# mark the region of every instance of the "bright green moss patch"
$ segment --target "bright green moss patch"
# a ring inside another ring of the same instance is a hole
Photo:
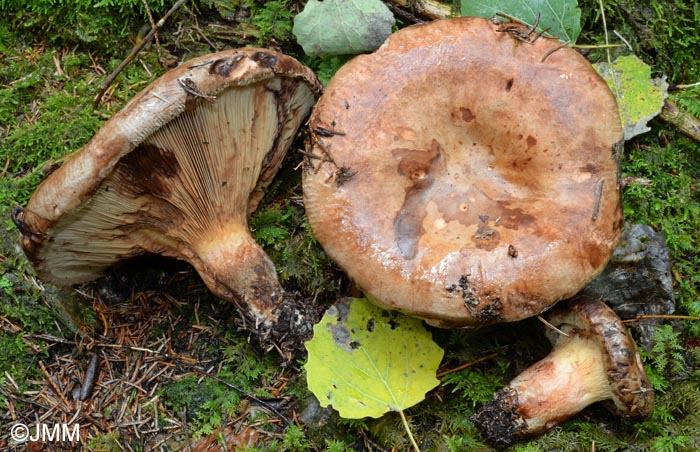
[[[680,312],[695,316],[700,316],[700,235],[700,145],[678,134],[657,129],[656,136],[646,136],[627,146],[623,162],[623,176],[643,178],[650,182],[631,182],[624,192],[624,207],[627,220],[649,224],[664,232],[673,263],[676,300]],[[700,335],[700,322],[691,322],[687,325],[694,336]]]

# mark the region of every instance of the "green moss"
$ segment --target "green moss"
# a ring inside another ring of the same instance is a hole
[[[697,2],[682,0],[667,1],[663,0],[652,0],[648,2],[629,0],[621,1],[603,0],[611,43],[624,43],[612,34],[613,29],[631,45],[633,52],[652,66],[656,75],[667,75],[672,83],[691,83],[700,79],[700,68],[697,63],[700,59],[700,36],[697,32],[697,25],[700,21],[700,9]],[[582,22],[584,31],[578,43],[594,42],[600,44],[604,42],[600,12],[597,0],[583,0],[579,2],[582,9]],[[594,52],[594,60],[602,59],[603,52]],[[624,46],[614,52],[630,52]]]
[[[330,285],[328,281],[337,280],[337,270],[316,240],[308,223],[302,206],[287,199],[280,199],[280,196],[301,198],[300,173],[294,170],[297,158],[291,158],[284,165],[260,207],[251,218],[249,224],[255,238],[263,247],[275,264],[280,281],[286,288],[299,290],[303,293],[315,297],[320,296],[323,300],[333,301],[338,289]]]
[[[700,86],[695,86],[675,91],[670,95],[670,99],[676,102],[680,108],[696,118],[700,118]]]
[[[148,20],[142,0],[82,0],[70,1],[38,0],[0,0],[0,13],[10,20],[3,25],[9,29],[25,37],[33,36],[38,37],[57,48],[79,46],[86,51],[92,51],[102,55],[113,54],[120,51],[128,41],[130,30],[137,29]],[[162,0],[148,1],[150,11],[156,20],[166,11],[166,3]]]
[[[179,413],[186,409],[188,418],[193,420],[193,432],[195,437],[206,436],[235,416],[241,402],[249,394],[262,398],[267,398],[271,396],[269,389],[278,370],[272,355],[268,354],[263,357],[256,355],[248,343],[240,337],[231,337],[225,341],[229,344],[222,349],[223,354],[217,357],[216,361],[220,363],[220,370],[214,374],[215,378],[202,374],[194,374],[176,382],[166,385],[159,393],[163,402],[172,412]]]
[[[637,177],[649,180],[650,184],[632,183],[624,190],[624,207],[627,220],[649,224],[664,232],[671,255],[674,272],[676,300],[680,313],[700,316],[700,255],[698,251],[700,245],[700,195],[700,145],[678,134],[661,129],[657,126],[655,134],[645,135],[627,145],[622,165],[623,176]],[[692,335],[700,335],[700,322],[693,322],[688,325]]]
[[[335,56],[313,57],[305,55],[303,59],[304,63],[313,69],[324,86],[328,85],[328,83],[338,70],[341,67],[353,57],[351,56]]]
[[[252,24],[259,32],[258,40],[260,45],[273,38],[278,41],[286,41],[292,39],[291,33],[293,25],[293,14],[289,9],[292,1],[287,0],[279,0],[260,2],[253,0],[246,0],[245,4],[250,10]]]
[[[51,162],[60,162],[61,158],[80,149],[94,134],[112,112],[109,108],[119,108],[159,72],[155,55],[143,59],[142,64],[129,66],[115,83],[112,101],[109,105],[102,104],[97,111],[92,111],[92,99],[99,88],[103,75],[96,73],[93,61],[87,54],[58,51],[43,51],[17,46],[4,57],[0,70],[0,81],[9,88],[0,90],[0,166],[6,169],[0,183],[0,202],[2,206],[25,205],[36,186],[51,168]],[[106,67],[115,66],[120,62],[116,60]]]
[[[123,446],[119,442],[119,431],[114,431],[110,433],[103,433],[96,436],[90,441],[88,445],[88,449],[91,450],[103,452],[119,452],[123,450]]]
[[[291,425],[285,432],[281,442],[282,450],[293,452],[303,452],[313,450],[311,444],[308,440],[303,428],[296,425]]]
[[[240,393],[231,390],[225,386],[213,380],[197,375],[193,375],[179,381],[167,385],[159,392],[165,406],[177,414],[187,411],[187,417],[195,422],[193,428],[195,436],[205,436],[211,433],[217,428],[221,426],[222,416],[233,415],[241,399]]]

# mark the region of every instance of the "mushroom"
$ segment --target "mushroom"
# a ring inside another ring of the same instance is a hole
[[[463,17],[409,27],[393,34],[376,53],[356,57],[337,72],[312,112],[303,183],[305,207],[313,232],[328,254],[378,303],[425,319],[435,326],[470,326],[503,321],[515,321],[538,314],[560,300],[571,297],[603,270],[618,240],[622,224],[618,161],[623,139],[616,102],[605,82],[579,53],[550,39],[531,37],[515,23],[505,24],[481,18]]]
[[[600,301],[578,296],[554,307],[547,317],[549,322],[560,331],[549,330],[545,333],[553,346],[551,353],[516,377],[510,384],[496,393],[493,400],[484,405],[471,419],[482,432],[487,442],[497,447],[507,446],[515,440],[543,433],[577,413],[590,404],[601,401],[616,415],[630,419],[641,419],[650,415],[654,405],[654,392],[646,375],[634,341],[624,324],[610,307]]]
[[[13,217],[21,232],[21,246],[41,278],[66,286],[93,280],[114,264],[147,253],[156,253],[190,262],[216,296],[246,305],[258,325],[272,325],[275,320],[274,308],[283,295],[273,264],[248,231],[247,218],[256,207],[277,170],[300,125],[320,93],[321,86],[313,72],[291,57],[269,50],[247,48],[219,52],[190,60],[160,77],[105,123],[91,141],[40,184],[25,209],[16,208]]]

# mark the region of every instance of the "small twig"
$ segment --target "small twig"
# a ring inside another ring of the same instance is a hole
[[[55,392],[64,404],[66,409],[71,409],[71,404],[67,400],[58,386],[49,373],[44,364],[43,361],[39,360],[39,364],[42,371],[46,377],[49,383]]]
[[[686,89],[700,86],[700,82],[696,82],[694,83],[673,85],[669,87],[669,90],[673,90]]]
[[[189,432],[187,426],[187,406],[186,404],[183,408],[182,415],[183,428],[185,435],[189,452],[192,452],[192,448],[191,443]]]
[[[549,328],[558,333],[566,337],[569,337],[569,335],[558,328],[556,327],[541,316],[539,315],[536,317]]]
[[[132,351],[138,351],[147,353],[152,354],[159,355],[167,359],[175,359],[186,362],[191,364],[197,361],[195,359],[187,356],[181,355],[171,351],[168,353],[157,351],[142,347],[134,346],[123,344],[101,343],[97,343],[96,346],[104,348],[117,348],[126,349]]]
[[[451,7],[448,5],[435,0],[424,0],[416,2],[412,2],[409,0],[391,0],[384,2],[396,5],[400,7],[409,9],[413,8],[413,12],[432,20],[444,19],[448,17],[452,14]]]
[[[205,40],[212,49],[216,51],[219,50],[217,45],[207,37],[203,31],[197,26],[199,25],[196,25],[193,27],[198,34]]]
[[[592,216],[591,217],[592,221],[596,221],[599,215],[600,205],[601,203],[603,187],[604,183],[604,179],[602,179],[597,182],[595,189],[595,199]]]
[[[539,25],[541,16],[540,12],[537,12],[534,22],[531,26],[513,17],[502,12],[497,12],[492,20],[499,25],[498,32],[507,32],[520,41],[532,44],[540,38],[543,34],[549,30],[549,27],[542,29],[538,34],[536,31]],[[496,17],[500,17],[508,20],[496,22]],[[535,33],[534,37],[530,36]]]
[[[141,42],[136,45],[125,59],[107,79],[101,87],[99,92],[95,98],[93,104],[93,110],[97,108],[108,88],[125,67],[133,60],[138,53],[153,37],[159,29],[163,26],[165,22],[186,0],[178,0],[171,8],[151,29]]]
[[[613,32],[619,39],[623,41],[631,52],[635,52],[634,51],[630,43],[619,33],[615,30],[613,30]]]
[[[60,58],[56,55],[54,54],[52,57],[56,68],[57,74],[60,77],[66,76],[61,66]]]
[[[628,323],[635,322],[640,320],[649,319],[672,319],[685,320],[700,321],[700,317],[695,316],[679,315],[640,315],[633,318],[623,320],[624,323]]]
[[[311,129],[317,135],[324,137],[331,137],[335,135],[340,136],[344,136],[347,134],[346,133],[342,131],[338,131],[319,126],[317,126]]]
[[[471,362],[465,363],[454,368],[446,370],[441,372],[436,375],[437,378],[441,378],[446,375],[463,370],[470,367],[480,363],[494,358],[500,354],[497,352],[493,352],[495,353],[490,354]]]
[[[385,2],[387,7],[395,14],[407,20],[412,24],[420,24],[425,23],[425,20],[419,18],[415,15],[409,11],[399,6],[393,2]]]
[[[547,58],[554,53],[559,50],[569,45],[571,43],[567,41],[567,42],[564,43],[552,49],[545,53],[540,62],[544,63]]]
[[[2,316],[0,316],[0,329],[4,330],[11,334],[16,334],[23,330],[22,329]],[[0,255],[0,262],[4,261],[3,257],[5,257]]]
[[[19,387],[18,385],[12,376],[8,371],[5,371],[4,373],[5,377],[9,383],[10,384],[13,386],[14,390],[15,391],[19,392]],[[0,390],[4,389],[5,388],[0,388]]]
[[[572,45],[573,48],[582,49],[602,49],[617,48],[624,47],[624,45],[622,44],[576,44]]]
[[[651,180],[643,178],[637,177],[624,177],[621,182],[621,186],[624,190],[628,185],[632,184],[636,184],[644,186],[650,186],[653,184]]]
[[[700,119],[699,119],[680,109],[676,103],[667,99],[664,104],[660,116],[661,119],[675,126],[683,133],[696,141],[700,142]]]
[[[309,158],[310,159],[317,159],[319,160],[324,159],[324,161],[330,162],[331,160],[327,157],[318,156],[318,155],[311,153],[301,149],[297,150],[300,154]]]
[[[317,145],[321,148],[325,157],[324,159],[318,159],[323,162],[327,161],[333,165],[337,169],[341,169],[334,160],[330,154],[330,150],[328,146],[321,140],[313,130],[311,130],[310,137],[312,144]],[[321,164],[315,168],[315,172],[321,168]]]
[[[287,426],[291,426],[291,421],[288,419],[271,404],[236,386],[210,373],[203,369],[196,366],[190,365],[191,369],[198,373],[224,385],[244,395],[250,399],[271,411],[276,416]]]
[[[156,25],[153,19],[147,0],[142,0],[145,9],[152,29],[156,28]],[[162,56],[161,51],[158,34],[157,35],[157,31],[154,35],[154,39],[156,43],[157,53],[158,51],[158,57],[159,61],[162,61]]]
[[[11,161],[10,158],[7,158],[3,169],[1,173],[0,172],[0,177],[4,177],[6,175],[9,168],[9,165]]]
[[[214,102],[217,98],[214,96],[206,95],[201,92],[192,79],[184,77],[186,78],[178,78],[177,81],[179,85],[186,93],[195,97],[202,98],[210,102]]]

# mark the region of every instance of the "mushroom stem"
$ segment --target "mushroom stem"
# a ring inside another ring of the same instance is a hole
[[[653,409],[653,392],[646,376],[635,344],[622,322],[611,309],[599,300],[591,300],[584,297],[576,297],[560,304],[548,313],[548,320],[565,334],[546,333],[553,345],[551,353],[512,380],[509,385],[497,392],[492,400],[483,406],[471,419],[482,432],[487,442],[497,447],[504,447],[519,439],[543,433],[595,402],[604,401],[609,409],[616,415],[631,419],[639,419],[648,416]]]
[[[581,335],[570,329],[565,332],[571,336],[565,339],[547,356],[527,369],[494,395],[493,400],[486,404],[471,420],[485,432],[487,441],[498,447],[506,446],[514,440],[543,433],[563,421],[574,415],[590,404],[610,398],[611,394],[599,346],[596,340],[588,335]]]
[[[559,348],[554,349],[547,357],[529,368],[526,372],[514,379],[511,385],[519,394],[520,404],[519,411],[528,415],[528,432],[539,433],[552,427],[551,420],[557,423],[577,413],[590,404],[609,398],[611,393],[601,356],[600,347],[589,335],[583,336],[575,334]]]
[[[232,225],[226,233],[218,233],[210,240],[201,240],[193,250],[194,255],[189,259],[211,291],[223,299],[242,303],[253,318],[256,324],[256,329],[260,326],[268,328],[276,322],[276,308],[282,300],[284,292],[279,283],[274,264],[246,229]]]

